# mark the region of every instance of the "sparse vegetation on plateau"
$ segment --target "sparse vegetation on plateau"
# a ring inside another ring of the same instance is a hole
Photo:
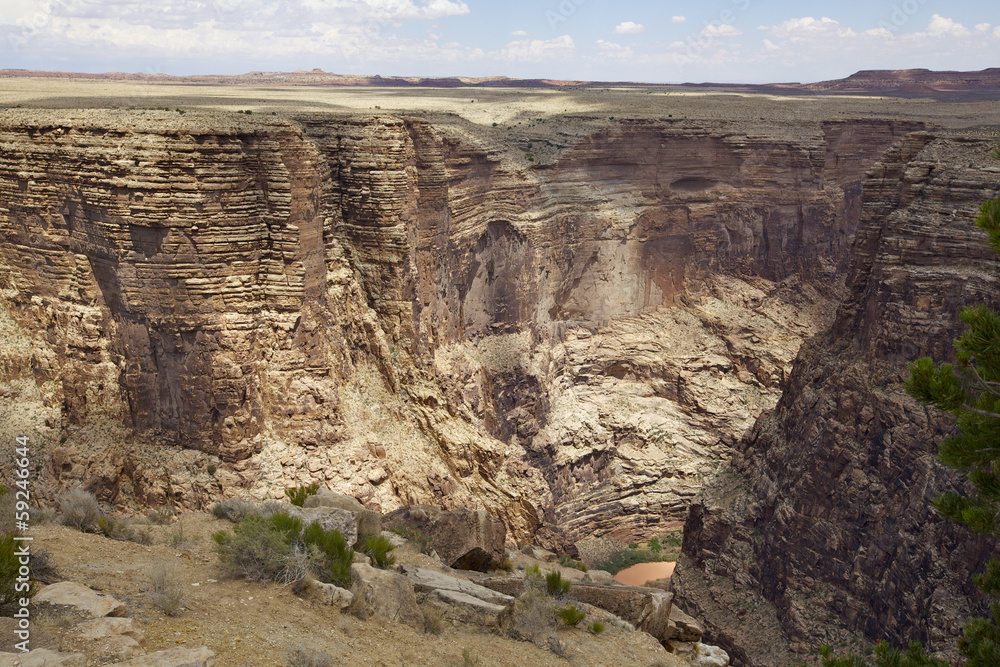
[[[235,525],[233,532],[219,531],[212,536],[217,545],[223,571],[229,576],[245,578],[252,581],[292,583],[300,581],[309,573],[323,581],[345,586],[350,583],[350,566],[353,561],[354,552],[339,531],[323,529],[316,521],[304,527],[301,520],[281,511],[266,517],[250,514]]]
[[[154,565],[147,571],[147,582],[143,589],[152,604],[171,617],[179,615],[183,608],[185,601],[182,587],[177,578],[175,569],[172,565],[160,562]]]
[[[85,491],[78,487],[59,495],[58,501],[61,517],[61,522],[65,525],[76,528],[83,532],[94,532],[98,530],[98,523],[101,516],[100,508],[96,497],[91,493]]]

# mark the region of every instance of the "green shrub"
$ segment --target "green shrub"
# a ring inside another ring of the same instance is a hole
[[[660,543],[658,538],[654,537],[648,541],[648,547],[651,552],[657,553],[661,551],[662,547]]]
[[[306,499],[310,496],[318,493],[319,487],[319,483],[313,483],[305,486],[300,486],[293,488],[285,489],[285,493],[291,504],[299,507],[303,506]]]
[[[211,476],[214,475],[217,470],[217,467],[213,464],[209,464],[206,469],[207,473]]]
[[[545,578],[546,588],[547,594],[554,596],[561,596],[566,594],[570,591],[571,581],[564,579],[558,571],[549,573]]]
[[[604,624],[599,621],[595,621],[591,626],[591,630],[596,636],[604,632],[605,628]]]
[[[564,607],[557,609],[556,613],[566,626],[575,626],[583,620],[586,616],[586,612],[574,604],[569,604]]]
[[[284,534],[273,529],[269,521],[261,517],[250,516],[238,523],[232,532],[220,531],[211,536],[217,544],[223,572],[227,576],[242,577],[250,581],[264,582],[278,580],[293,555],[291,545],[286,542]]]
[[[383,569],[387,568],[395,564],[395,557],[389,553],[396,548],[389,539],[381,536],[374,536],[366,538],[363,551],[372,559],[372,563],[377,567]]]
[[[315,546],[324,557],[324,570],[320,574],[320,578],[332,583],[342,586],[350,586],[350,569],[354,556],[354,551],[340,532],[336,530],[325,530],[317,522],[313,522],[302,532],[302,539],[306,546]]]
[[[58,499],[62,523],[68,526],[74,527],[83,532],[94,532],[98,530],[98,521],[101,516],[100,508],[96,496],[77,487],[60,495]]]

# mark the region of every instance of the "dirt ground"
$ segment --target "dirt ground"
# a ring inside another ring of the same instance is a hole
[[[126,603],[128,615],[139,621],[144,631],[142,648],[148,652],[179,645],[206,645],[216,653],[216,667],[271,666],[284,665],[288,647],[303,646],[322,651],[331,656],[333,665],[465,665],[498,666],[535,665],[673,665],[675,661],[651,636],[610,626],[600,636],[583,629],[561,629],[558,636],[568,647],[567,660],[529,643],[501,637],[482,628],[466,626],[447,627],[441,635],[428,634],[375,617],[365,621],[296,596],[289,587],[249,583],[242,580],[224,580],[219,573],[212,533],[232,526],[205,513],[191,513],[171,525],[153,526],[154,543],[150,546],[115,540],[53,524],[33,528],[34,548],[48,550],[61,580],[77,581]],[[92,666],[115,661],[97,643],[71,638],[73,617],[37,613],[33,620],[31,647],[86,652]],[[171,563],[186,592],[186,610],[176,617],[167,617],[150,603],[142,589],[150,566],[163,561]],[[399,549],[400,561],[427,564],[423,556],[406,547]],[[12,632],[1,624],[3,641],[0,650],[12,650]]]

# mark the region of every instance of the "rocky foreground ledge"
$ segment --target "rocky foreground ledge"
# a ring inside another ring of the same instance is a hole
[[[303,507],[270,501],[264,511],[283,512],[341,530],[357,543],[374,531],[393,544],[397,565],[379,569],[366,555],[356,551],[347,588],[309,578],[284,585],[223,577],[216,545],[207,537],[232,525],[227,519],[198,513],[178,515],[167,524],[147,527],[153,543],[146,545],[83,533],[65,526],[44,525],[34,530],[37,548],[47,550],[56,574],[36,595],[32,611],[33,640],[31,653],[0,653],[0,666],[222,667],[228,665],[368,664],[372,659],[405,659],[406,664],[601,665],[632,664],[711,667],[730,664],[723,650],[703,643],[701,625],[673,604],[673,593],[664,589],[618,585],[607,572],[563,566],[556,554],[528,544],[513,550],[502,522],[480,510],[445,510],[432,506],[407,506],[385,516],[364,508],[353,498],[326,492],[308,498]],[[170,616],[150,601],[151,567],[168,565],[184,601]],[[558,573],[568,590],[546,593],[544,576]],[[555,611],[571,607],[579,611],[580,619],[559,620]],[[333,662],[295,662],[303,656],[325,656]],[[10,650],[12,630],[1,624],[5,649]]]

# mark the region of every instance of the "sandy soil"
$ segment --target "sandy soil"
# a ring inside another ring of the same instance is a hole
[[[53,525],[33,528],[34,546],[50,552],[61,579],[78,581],[127,603],[128,615],[138,619],[144,630],[143,649],[148,652],[182,644],[205,645],[216,652],[216,667],[283,666],[287,647],[302,645],[327,652],[335,665],[464,665],[464,648],[483,665],[628,665],[674,664],[673,658],[649,635],[611,627],[598,637],[583,629],[560,629],[559,636],[569,648],[569,661],[527,642],[515,641],[472,626],[447,627],[441,636],[421,632],[374,617],[365,621],[295,596],[289,588],[221,579],[211,533],[231,526],[205,513],[183,515],[181,525],[185,542],[178,547],[171,546],[179,524],[153,527],[155,542],[150,546],[118,541]],[[187,610],[174,619],[166,616],[149,603],[142,589],[149,567],[160,560],[172,563],[187,593]],[[71,638],[71,619],[44,615],[33,620],[32,647],[86,651],[93,666],[113,661],[112,656],[99,657],[99,647]],[[0,622],[0,650],[12,650],[10,629]],[[400,561],[426,564],[418,553],[401,548]]]
[[[669,580],[672,575],[675,568],[675,562],[654,562],[652,563],[640,563],[620,571],[612,578],[620,583],[632,586],[643,586],[647,582],[664,579]]]

